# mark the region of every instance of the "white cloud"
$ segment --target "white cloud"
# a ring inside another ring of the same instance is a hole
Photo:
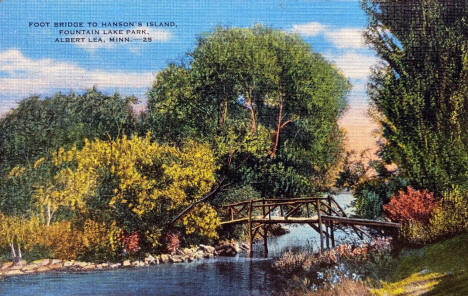
[[[63,90],[76,89],[80,90],[89,88],[95,86],[99,88],[124,89],[145,89],[150,88],[154,79],[154,74],[150,72],[136,73],[138,72],[108,72],[100,70],[87,70],[75,64],[48,59],[41,59],[37,60],[26,57],[17,49],[11,49],[6,51],[0,52],[0,96],[4,97],[7,96],[23,98],[35,94],[44,94],[59,89]]]
[[[172,39],[172,33],[166,30],[160,29],[156,29],[148,27],[140,27],[133,29],[122,29],[123,34],[113,35],[104,35],[101,33],[107,29],[100,29],[100,34],[86,36],[86,38],[102,38],[106,42],[87,42],[88,39],[84,42],[72,43],[77,46],[85,49],[89,51],[93,52],[98,49],[103,48],[113,48],[119,46],[131,45],[137,42],[142,42],[142,40],[127,42],[109,42],[107,37],[130,38],[130,40],[137,38],[138,39],[151,38],[151,42],[167,42]],[[137,30],[146,31],[146,34],[132,34],[131,32]],[[135,47],[131,47],[133,52]]]
[[[328,30],[324,32],[325,37],[331,42],[338,48],[352,48],[356,49],[365,47],[364,39],[362,35],[363,31],[362,29],[350,28],[344,28],[337,30]]]
[[[339,56],[325,55],[326,58],[336,64],[343,72],[346,77],[352,79],[367,79],[370,73],[371,67],[377,63],[378,59],[374,56],[355,53],[348,53]]]
[[[359,28],[346,28],[336,29],[326,25],[316,22],[312,22],[308,23],[302,24],[297,24],[293,25],[291,31],[299,34],[305,37],[312,37],[322,35],[328,40],[336,47],[341,49],[344,48],[351,48],[353,49],[364,48],[365,44],[362,35],[363,30]]]
[[[308,23],[299,25],[297,24],[293,25],[292,32],[297,33],[303,36],[307,37],[311,37],[319,35],[324,33],[325,32],[327,27],[317,22],[310,22],[312,23]]]

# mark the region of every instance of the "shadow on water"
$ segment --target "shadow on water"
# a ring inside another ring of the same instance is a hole
[[[188,295],[192,296],[201,295],[217,295],[221,296],[248,295],[269,295],[273,292],[282,290],[282,278],[271,269],[272,261],[271,257],[276,257],[288,250],[298,248],[305,248],[317,250],[318,234],[308,226],[299,225],[290,227],[290,233],[276,238],[269,238],[269,252],[270,258],[262,259],[262,244],[255,245],[254,253],[257,258],[250,259],[240,255],[232,258],[222,257],[200,260],[195,262],[179,264],[163,264],[144,268],[82,273],[49,273],[26,276],[9,277],[0,282],[0,295],[7,296],[15,296],[19,295],[30,296],[46,295],[51,296],[93,296],[156,295]],[[342,194],[337,197],[337,201],[343,206],[348,206],[352,198],[350,194]],[[342,235],[343,240],[349,236]]]

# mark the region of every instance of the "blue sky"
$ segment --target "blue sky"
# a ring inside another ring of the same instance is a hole
[[[350,80],[354,87],[349,97],[350,109],[344,121],[359,123],[367,105],[365,89],[369,67],[377,61],[373,53],[362,42],[360,34],[366,23],[366,16],[360,8],[358,0],[324,1],[319,0],[297,1],[226,1],[174,0],[166,1],[144,0],[113,1],[67,0],[37,0],[31,1],[3,0],[0,5],[0,113],[5,113],[23,98],[34,94],[49,95],[57,91],[80,91],[95,85],[101,90],[111,93],[117,90],[123,94],[134,94],[144,102],[145,93],[151,86],[155,74],[170,62],[182,59],[186,52],[194,48],[196,37],[204,32],[208,32],[218,25],[241,27],[249,27],[259,23],[289,32],[296,32],[317,51],[336,64]],[[137,42],[112,44],[108,43],[58,43],[54,40],[59,37],[58,29],[74,29],[53,27],[54,22],[109,22],[115,21],[174,22],[177,27],[159,27],[145,28],[154,41],[150,43]],[[50,22],[49,28],[29,26],[30,22]]]

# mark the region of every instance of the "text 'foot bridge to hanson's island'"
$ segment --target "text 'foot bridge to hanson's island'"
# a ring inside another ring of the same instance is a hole
[[[349,217],[331,195],[327,197],[299,198],[291,199],[258,199],[245,201],[226,205],[221,208],[221,212],[224,217],[221,222],[221,226],[240,224],[246,223],[248,228],[249,246],[249,256],[253,255],[252,244],[257,234],[263,238],[265,258],[268,254],[267,241],[268,234],[273,224],[307,224],[320,234],[320,251],[324,250],[324,243],[326,248],[335,247],[335,225],[339,224],[351,226],[361,239],[368,234],[358,227],[363,226],[375,228],[400,229],[400,224],[396,223]]]

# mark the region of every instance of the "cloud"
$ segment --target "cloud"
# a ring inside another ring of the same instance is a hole
[[[310,22],[312,23],[308,23],[299,25],[297,24],[293,25],[292,32],[297,33],[303,36],[308,37],[312,37],[317,36],[324,33],[325,32],[327,27],[324,25],[317,22]]]
[[[362,35],[363,31],[362,29],[350,28],[344,28],[342,29],[329,31],[325,31],[324,35],[332,44],[338,48],[350,48],[357,49],[365,47],[364,39]]]
[[[337,56],[331,55],[324,55],[327,59],[336,64],[343,72],[346,77],[352,79],[367,79],[370,73],[370,70],[373,65],[377,64],[378,60],[377,58],[371,55],[360,54],[358,53],[351,52],[341,55]]]
[[[121,42],[109,42],[106,37],[131,38],[129,40],[136,39],[151,38],[151,42],[167,42],[173,38],[172,33],[169,31],[161,29],[156,29],[148,27],[140,27],[133,29],[122,29],[123,34],[113,35],[103,35],[102,32],[109,29],[99,29],[100,34],[91,35],[87,35],[87,38],[102,38],[106,42],[78,42],[73,44],[86,50],[93,52],[101,48],[113,48],[117,46],[130,46],[131,52],[135,50],[131,45],[137,42],[141,42],[143,41]],[[135,34],[137,35],[131,33],[132,30],[145,30],[147,34]]]
[[[100,70],[91,70],[85,69],[75,64],[48,59],[32,59],[25,56],[18,49],[11,49],[6,51],[0,52],[0,97],[21,98],[36,94],[45,94],[59,90],[82,90],[95,86],[101,89],[112,89],[119,90],[128,89],[137,90],[141,93],[150,88],[154,79],[154,74],[150,72],[136,73],[138,72],[108,72]]]
[[[364,39],[362,36],[363,30],[360,28],[346,28],[336,29],[326,25],[316,22],[311,22],[309,23],[301,24],[297,24],[293,25],[291,31],[299,34],[305,37],[313,37],[321,35],[323,36],[336,47],[341,49],[346,48],[359,49],[365,47]]]

